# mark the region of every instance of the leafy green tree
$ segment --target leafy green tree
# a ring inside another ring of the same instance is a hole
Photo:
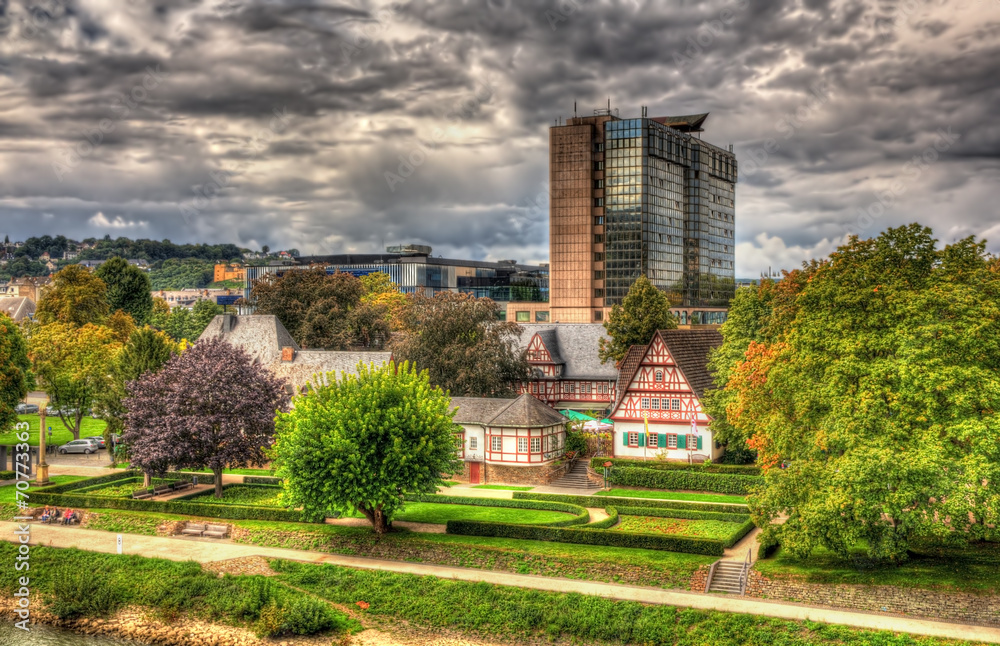
[[[28,355],[40,384],[48,395],[53,406],[60,410],[59,416],[63,424],[72,434],[75,439],[79,439],[83,416],[89,413],[98,395],[110,387],[111,368],[122,345],[117,339],[114,331],[107,327],[89,323],[79,328],[67,323],[55,322],[38,327],[31,333]]]
[[[751,341],[742,362],[734,366],[727,387],[735,394],[727,406],[728,420],[758,453],[767,485],[750,499],[752,514],[767,538],[776,538],[791,552],[805,557],[818,545],[844,555],[857,545],[866,545],[871,558],[904,560],[909,542],[918,536],[958,544],[987,538],[1000,515],[1000,496],[993,485],[1000,477],[1000,281],[996,260],[986,254],[984,243],[967,238],[939,251],[929,229],[914,225],[889,230],[871,241],[854,238],[816,266],[796,297],[794,308],[778,308],[772,300],[772,319],[793,313],[778,340]],[[788,520],[779,526],[770,524],[783,514]]]
[[[37,321],[44,325],[55,322],[65,323],[78,327],[90,324],[100,325],[105,322],[111,312],[107,297],[107,287],[105,282],[81,265],[70,265],[56,274],[53,279],[53,285],[38,303],[36,314]]]
[[[0,432],[6,432],[17,422],[16,407],[34,385],[34,380],[28,356],[27,343],[16,323],[6,313],[0,313]]]
[[[278,415],[273,460],[278,476],[284,479],[286,503],[302,507],[309,518],[317,520],[339,513],[362,512],[379,535],[389,531],[394,514],[402,507],[406,494],[434,493],[444,480],[443,474],[455,473],[461,466],[456,454],[458,445],[449,396],[429,383],[428,374],[404,362],[379,367],[359,365],[357,375],[330,375],[325,384],[295,398],[293,410]]]
[[[211,321],[218,315],[224,313],[224,308],[209,300],[201,300],[196,302],[191,309],[179,306],[169,310],[169,306],[161,299],[157,299],[154,303],[154,313],[151,319],[154,327],[165,332],[176,341],[196,341]],[[168,311],[164,313],[164,305]]]
[[[214,281],[214,262],[195,258],[185,258],[183,259],[169,259],[156,264],[152,268],[149,276],[153,290],[176,290],[202,288]]]
[[[621,305],[614,305],[604,325],[611,340],[600,339],[599,354],[602,363],[609,361],[617,362],[624,358],[631,346],[648,344],[657,330],[677,328],[677,322],[670,312],[670,302],[667,295],[654,286],[645,276],[640,276],[631,286]]]
[[[107,297],[111,312],[120,310],[130,315],[137,326],[142,326],[148,323],[152,314],[153,305],[152,288],[149,276],[139,268],[131,265],[124,258],[116,257],[105,262],[94,272],[107,285]]]
[[[432,297],[418,296],[413,299],[408,315],[407,329],[392,345],[394,356],[400,361],[408,361],[429,372],[430,382],[455,395],[466,396],[503,396],[513,394],[515,385],[530,378],[530,368],[518,347],[521,328],[516,323],[499,321],[503,311],[492,300],[459,293],[441,292]]]

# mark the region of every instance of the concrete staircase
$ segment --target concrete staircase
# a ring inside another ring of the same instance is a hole
[[[570,471],[548,485],[553,488],[566,489],[584,489],[591,490],[601,488],[589,480],[587,473],[587,469],[589,461],[586,459],[579,459],[575,463]]]
[[[740,583],[740,579],[744,566],[744,562],[734,561],[717,561],[714,566],[705,592],[724,592],[739,595],[743,594]]]

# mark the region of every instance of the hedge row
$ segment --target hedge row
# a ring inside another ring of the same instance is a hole
[[[774,539],[764,540],[759,542],[758,553],[758,560],[762,560],[770,558],[777,550],[780,545],[778,541]]]
[[[457,520],[452,520],[447,523],[447,534],[496,537],[618,547],[649,549],[700,554],[711,556],[723,556],[725,548],[722,541],[706,539],[654,534],[643,534],[583,528],[549,527],[530,525],[516,525],[503,523]]]
[[[243,484],[272,485],[281,485],[282,481],[280,478],[260,476],[244,476]]]
[[[585,527],[595,529],[605,529],[615,526],[619,521],[619,514],[618,510],[612,507],[608,507],[604,509],[608,515],[608,518],[588,524]]]
[[[142,475],[134,470],[124,470],[110,474],[59,485],[50,486],[39,489],[37,493],[54,494],[59,494],[70,491],[82,489],[88,489],[96,486],[118,481],[131,479]]]
[[[625,515],[672,518],[692,520],[711,520],[724,522],[743,523],[750,518],[747,514],[725,513],[702,511],[694,511],[645,507],[617,506],[618,514]]]
[[[561,494],[549,494],[526,492],[515,492],[512,498],[523,500],[538,500],[564,502],[594,508],[599,508],[607,506],[621,507],[638,506],[661,509],[680,509],[740,514],[749,514],[747,504],[723,504],[692,502],[686,502],[652,499],[640,499],[625,497],[597,496],[585,496]]]
[[[15,471],[0,471],[0,481],[15,479],[16,475]]]
[[[746,495],[755,486],[762,483],[763,479],[757,476],[735,475],[712,473],[702,473],[690,471],[668,471],[645,468],[627,467],[619,467],[611,470],[608,482],[615,485],[653,489],[706,491],[729,494]]]
[[[698,473],[713,473],[756,476],[763,475],[760,467],[753,465],[732,465],[713,463],[692,464],[681,462],[642,461],[633,459],[593,457],[591,461],[591,467],[599,472],[603,470],[604,463],[610,462],[616,467],[632,467],[668,471],[690,471]]]
[[[741,526],[736,529],[730,537],[723,542],[723,546],[726,548],[730,548],[733,546],[754,529],[755,526],[752,520],[748,519]]]
[[[537,526],[552,527],[562,527],[585,524],[590,520],[589,512],[582,506],[575,504],[560,502],[485,498],[425,494],[405,496],[407,501],[441,504],[453,504],[488,507],[527,509],[563,512],[573,514],[573,517],[563,520],[540,524]]]

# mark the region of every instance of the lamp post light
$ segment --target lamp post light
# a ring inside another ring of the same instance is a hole
[[[611,468],[613,463],[610,461],[608,461],[603,464],[604,470],[604,489],[608,491],[608,481],[610,468]]]
[[[46,411],[47,401],[39,407],[40,422],[39,425],[39,446],[40,460],[36,477],[36,486],[43,486],[49,483],[48,474],[48,465],[46,459]]]

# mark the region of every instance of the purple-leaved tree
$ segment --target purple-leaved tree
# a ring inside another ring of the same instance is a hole
[[[218,340],[199,343],[167,362],[159,372],[129,383],[127,389],[125,429],[121,440],[127,444],[132,466],[140,469],[147,475],[162,475],[169,468],[208,468],[215,474],[215,498],[222,498],[222,469],[262,465],[266,460],[265,452],[273,440],[276,413],[287,409],[289,400],[282,383],[240,349]]]

